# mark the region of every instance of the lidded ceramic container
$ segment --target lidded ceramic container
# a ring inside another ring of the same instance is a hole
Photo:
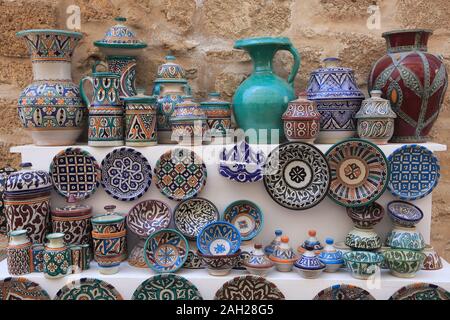
[[[282,117],[284,125],[284,131],[286,138],[290,141],[296,141],[309,143],[313,143],[319,134],[320,126],[320,113],[318,112],[316,103],[307,99],[306,92],[302,92],[297,99],[288,103],[288,106]]]
[[[265,247],[264,248],[264,253],[268,256],[270,256],[275,248],[276,247],[280,245],[281,243],[282,230],[275,230],[275,237],[271,242],[270,244]]]
[[[9,274],[17,276],[32,273],[33,269],[32,244],[27,235],[27,230],[14,230],[9,233],[10,240],[7,249],[7,265]]]
[[[17,171],[16,169],[9,166],[9,165],[3,168],[0,168],[0,246],[1,248],[1,243],[4,238],[7,243],[6,234],[7,236],[7,221],[6,216],[4,210],[4,193],[6,186],[6,182],[9,175]]]
[[[71,255],[69,250],[64,242],[64,233],[52,233],[47,235],[47,239],[50,241],[45,245],[44,256],[43,255],[44,263],[44,277],[51,279],[59,278],[63,277],[71,272]]]
[[[291,271],[294,263],[298,258],[297,254],[294,251],[289,244],[289,238],[286,236],[282,236],[281,239],[280,245],[275,247],[272,253],[270,254],[269,259],[274,262],[277,270],[281,272],[287,272]]]
[[[326,244],[324,248],[318,257],[321,262],[326,266],[325,272],[335,272],[343,266],[344,262],[343,258],[343,254],[342,252],[337,250],[334,246],[334,240],[331,238],[327,238],[325,242],[326,242]]]
[[[308,238],[299,246],[297,250],[299,253],[303,253],[307,251],[315,251],[316,254],[319,254],[323,247],[319,240],[317,239],[316,234],[316,230],[309,230],[308,233]]]
[[[155,82],[159,82],[163,83],[167,81],[175,81],[179,83],[187,83],[185,70],[181,66],[175,62],[176,58],[171,55],[165,57],[166,61],[158,67],[157,76]]]
[[[262,244],[254,244],[254,250],[250,254],[250,255],[243,263],[248,272],[260,276],[264,276],[273,268],[274,264],[271,260],[267,257],[262,249]]]
[[[355,116],[357,120],[357,130],[359,137],[370,141],[376,144],[387,144],[394,132],[394,120],[397,116],[395,112],[391,108],[389,100],[381,98],[382,91],[378,90],[372,90],[370,93],[371,97],[363,101],[360,109]]]
[[[316,254],[312,251],[306,250],[294,264],[294,266],[301,276],[305,278],[310,279],[317,278],[320,274],[326,268],[325,264],[320,261]]]
[[[227,136],[227,132],[231,127],[231,106],[230,102],[224,101],[220,99],[220,94],[217,92],[208,93],[208,99],[200,103],[202,109],[205,113],[207,117],[208,129],[209,127],[211,139],[215,139],[217,137],[222,137],[222,138]]]
[[[49,223],[50,215],[50,192],[53,187],[50,175],[46,171],[40,170],[32,170],[32,163],[22,163],[20,171],[13,173],[8,177],[4,194],[5,204],[5,213],[7,221],[7,227],[8,231],[26,229],[28,236],[33,243],[44,243]]]
[[[320,130],[317,142],[322,143],[336,143],[344,139],[354,137],[356,134],[357,125],[355,117],[361,106],[361,102],[366,98],[357,85],[353,70],[351,68],[341,67],[340,64],[341,60],[337,58],[331,57],[324,59],[325,66],[313,71],[310,76],[307,92],[308,100],[316,101],[318,110],[321,115],[320,124]]]

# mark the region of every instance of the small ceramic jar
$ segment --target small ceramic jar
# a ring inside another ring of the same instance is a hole
[[[209,274],[215,276],[223,276],[227,275],[236,264],[240,256],[241,252],[240,249],[234,253],[225,255],[211,255],[203,254],[199,249],[196,254],[201,258],[203,262],[206,266]]]
[[[391,249],[384,252],[384,256],[387,265],[390,270],[391,274],[397,277],[404,278],[413,278],[419,270],[421,270],[425,256],[423,253],[417,251],[401,249]]]
[[[423,252],[425,256],[425,259],[423,263],[422,270],[438,270],[443,268],[443,264],[441,258],[432,246],[427,244],[424,249]]]
[[[417,227],[407,227],[399,226],[394,224],[394,229],[387,235],[386,245],[394,249],[406,249],[420,251],[425,248],[425,241],[421,233],[415,229]]]
[[[273,253],[275,247],[279,246],[281,243],[282,230],[275,230],[275,237],[271,242],[271,243],[264,248],[264,253],[268,256]]]
[[[368,140],[376,144],[387,144],[393,135],[394,131],[394,120],[397,116],[395,112],[391,108],[389,100],[381,98],[382,91],[378,90],[372,90],[370,93],[371,97],[363,101],[360,109],[355,116],[357,120],[357,131],[360,138]]]
[[[316,254],[320,254],[320,252],[323,248],[323,247],[319,240],[317,239],[316,234],[316,230],[309,230],[308,233],[308,237],[297,249],[298,253],[303,253],[307,251],[315,251]]]
[[[327,238],[325,247],[319,255],[319,259],[326,267],[324,271],[327,272],[335,272],[341,268],[344,263],[343,259],[343,255],[342,252],[337,250],[334,246],[334,240],[331,238]]]
[[[306,250],[294,264],[294,266],[298,273],[304,278],[308,279],[312,279],[316,278],[323,272],[326,267],[324,263],[321,262],[317,256],[314,251]]]
[[[305,92],[302,92],[296,100],[289,102],[286,110],[282,116],[285,136],[290,141],[296,141],[300,142],[313,143],[319,134],[320,126],[320,114],[317,110],[317,106],[315,102],[308,100]]]
[[[377,233],[372,229],[362,229],[355,226],[348,234],[344,243],[351,248],[357,250],[375,250],[379,249],[382,245],[381,239]]]
[[[201,108],[205,113],[207,118],[207,122],[210,133],[211,140],[212,142],[223,143],[223,139],[227,136],[231,127],[231,106],[230,102],[222,101],[218,92],[212,92],[208,94],[208,99],[200,103]]]
[[[16,230],[9,233],[10,239],[7,249],[7,262],[8,270],[9,274],[17,276],[31,273],[33,269],[32,246],[31,242],[27,236],[27,230]]]
[[[254,250],[250,254],[250,256],[244,261],[244,265],[247,271],[252,274],[265,277],[269,271],[273,268],[274,264],[271,260],[267,257],[262,249],[262,244],[254,244]]]
[[[281,272],[290,272],[292,269],[295,262],[298,258],[297,254],[295,254],[294,250],[290,247],[289,243],[289,239],[286,235],[281,237],[281,242],[279,246],[275,247],[272,253],[269,257],[270,260],[274,262],[276,269]]]
[[[72,272],[71,271],[71,259],[70,252],[64,242],[64,233],[52,233],[47,235],[47,239],[50,241],[45,245],[44,258],[44,276],[49,279],[61,278]]]
[[[45,246],[42,244],[33,244],[32,247],[33,267],[33,272],[44,272],[44,258]]]

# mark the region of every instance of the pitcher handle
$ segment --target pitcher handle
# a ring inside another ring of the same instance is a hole
[[[87,81],[91,82],[93,88],[94,86],[94,82],[92,77],[90,76],[85,76],[80,80],[79,87],[80,94],[83,102],[88,108],[90,107],[91,103],[86,94],[83,86],[85,81]]]
[[[294,59],[294,61],[290,74],[289,74],[287,82],[294,88],[294,81],[298,71],[300,67],[301,59],[300,55],[297,49],[291,44],[288,45],[280,48],[280,50],[284,50],[289,51],[292,55]]]

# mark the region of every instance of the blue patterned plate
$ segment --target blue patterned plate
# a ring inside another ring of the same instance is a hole
[[[438,159],[430,150],[425,147],[418,145],[406,145],[394,151],[388,158],[391,172],[388,188],[393,195],[403,200],[416,200],[422,198],[431,193],[438,183],[440,176],[440,168]]]
[[[241,235],[241,239],[245,241],[250,240],[254,238],[258,235],[261,230],[263,226],[263,215],[261,209],[254,203],[250,201],[246,200],[240,200],[232,203],[226,208],[224,214],[223,219],[228,222],[232,224],[239,230]]]
[[[218,222],[213,222],[205,226],[200,232],[197,238],[197,246],[201,253],[205,255],[227,255],[235,253],[240,247],[241,239],[240,233],[238,229],[230,223],[222,221],[216,221]]]
[[[189,249],[189,244],[182,234],[175,230],[171,229],[163,229],[156,232],[149,236],[144,247],[144,255],[147,265],[153,270],[158,273],[169,272],[174,272],[181,268],[186,261]]]

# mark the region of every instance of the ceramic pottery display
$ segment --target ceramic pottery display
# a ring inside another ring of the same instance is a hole
[[[241,250],[239,248],[237,252],[218,255],[212,254],[204,254],[199,250],[197,254],[207,268],[209,274],[215,276],[224,276],[228,274],[237,264],[241,254]]]
[[[290,142],[281,145],[274,149],[269,155],[265,164],[264,184],[267,191],[274,201],[286,208],[293,210],[304,210],[312,208],[321,202],[327,194],[330,184],[330,168],[324,155],[319,149],[312,145],[299,142]]]
[[[439,255],[431,245],[426,245],[424,249],[423,250],[423,254],[425,255],[425,259],[423,263],[422,270],[438,270],[443,268],[443,265],[441,257]]]
[[[300,253],[304,253],[307,251],[315,251],[318,255],[324,247],[322,245],[316,236],[316,230],[309,230],[308,232],[308,236],[309,236],[296,250]]]
[[[384,208],[380,204],[376,202],[372,202],[372,203],[366,206],[359,207],[347,208],[347,214],[350,218],[355,226],[361,229],[371,229],[381,221],[384,216]]]
[[[64,233],[52,233],[47,235],[47,239],[50,241],[45,245],[44,257],[44,276],[49,279],[61,278],[72,272],[71,271],[70,266],[72,265],[70,252],[64,242]]]
[[[197,237],[197,247],[200,252],[205,255],[228,255],[237,252],[241,244],[241,237],[238,229],[233,225],[224,221],[216,221],[218,222],[213,222],[205,226],[199,233]]]
[[[355,116],[357,120],[357,131],[359,137],[380,145],[388,143],[394,132],[394,120],[397,116],[393,110],[391,109],[389,100],[381,98],[382,91],[378,90],[372,90],[370,93],[371,97],[362,102],[361,108]]]
[[[423,253],[415,251],[402,249],[392,249],[387,251],[383,253],[384,258],[389,269],[392,275],[402,278],[413,278],[419,270],[421,270],[425,256]]]
[[[123,97],[121,98],[125,105],[125,131],[124,135],[125,139],[125,145],[130,146],[142,147],[145,146],[152,146],[157,144],[157,122],[156,113],[157,109],[156,104],[156,97],[152,96],[146,96],[138,90],[138,95],[131,97]]]
[[[444,289],[436,285],[429,283],[415,283],[401,288],[391,296],[389,300],[450,300],[450,293]]]
[[[209,134],[212,139],[223,138],[229,135],[229,131],[231,128],[231,109],[230,102],[224,101],[220,99],[220,94],[217,92],[208,93],[208,99],[200,103],[200,105],[205,114],[206,114],[208,127],[210,131]],[[222,142],[219,139],[218,142]]]
[[[392,248],[397,249],[407,249],[420,251],[425,248],[425,242],[423,237],[421,233],[417,231],[415,227],[405,227],[394,225],[394,229],[388,234],[386,241],[386,245]]]
[[[205,268],[203,261],[198,254],[198,250],[197,246],[196,241],[189,241],[189,250],[186,261],[183,266],[183,268],[190,269],[201,269]]]
[[[32,170],[32,163],[21,163],[22,170],[11,174],[7,179],[5,191],[4,195],[5,209],[4,209],[7,221],[7,230],[11,231],[23,229],[27,230],[27,235],[33,243],[44,243],[45,238],[49,224],[50,214],[50,192],[52,188],[52,180],[47,172],[40,170]]]
[[[182,102],[177,103],[170,119],[172,134],[172,141],[176,141],[180,145],[188,146],[193,145],[201,145],[205,139],[206,131],[208,127],[207,122],[207,117],[205,113],[198,103],[194,101],[192,96],[187,95],[182,97]]]
[[[78,200],[82,200],[87,198],[93,194],[99,186],[101,178],[101,170],[95,158],[88,152],[79,148],[68,148],[56,154],[50,165],[50,173],[54,187],[59,194],[67,199],[71,196],[73,196]]]
[[[324,59],[325,66],[313,71],[310,75],[307,92],[308,99],[317,103],[317,108],[321,116],[320,121],[320,131],[317,140],[320,143],[336,143],[344,139],[354,137],[356,134],[357,123],[355,117],[361,106],[361,103],[365,97],[358,87],[352,69],[340,66],[341,59],[331,57]]]
[[[8,178],[10,174],[16,172],[17,170],[9,166],[2,168],[0,168],[0,236],[3,235],[7,235],[7,220],[4,207],[4,192],[6,188],[7,177]]]
[[[345,244],[351,248],[357,250],[374,250],[379,249],[382,245],[381,239],[379,235],[371,228],[367,229],[367,228],[363,229],[356,226],[346,235]]]
[[[270,256],[273,252],[275,248],[281,244],[281,242],[282,230],[275,230],[275,237],[271,242],[270,244],[264,247],[264,253],[268,256]]]
[[[357,279],[366,280],[376,273],[379,267],[383,260],[383,256],[373,252],[361,251],[352,251],[344,254],[343,257],[346,265],[352,276]]]
[[[370,90],[381,90],[385,98],[390,100],[392,108],[397,114],[392,142],[410,143],[415,142],[425,142],[442,106],[443,100],[448,84],[447,72],[442,58],[427,52],[428,37],[433,33],[429,30],[411,29],[386,32],[382,34],[387,44],[387,54],[380,58],[373,66],[369,76],[368,86]]]
[[[338,284],[325,289],[321,291],[315,296],[313,300],[375,300],[375,298],[367,291],[363,289],[356,286],[345,284]]]
[[[388,162],[383,152],[375,145],[367,141],[360,139],[349,139],[338,143],[333,146],[325,153],[331,170],[331,182],[328,196],[335,202],[340,205],[347,207],[356,207],[368,205],[378,199],[383,193],[387,186],[389,178],[389,167]]]
[[[440,176],[440,170],[439,161],[432,151],[420,145],[405,145],[394,151],[388,158],[391,173],[388,188],[391,193],[402,200],[416,200],[424,197],[431,193],[438,183]]]
[[[31,249],[33,262],[33,266],[32,268],[33,272],[44,272],[44,256],[45,246],[42,244],[33,244]]]
[[[253,62],[253,72],[245,81],[240,84],[235,93],[233,99],[234,114],[238,127],[245,131],[250,130],[256,139],[250,143],[271,143],[276,144],[284,139],[283,124],[281,118],[283,113],[287,107],[287,103],[295,98],[294,89],[294,81],[300,66],[300,56],[288,38],[276,37],[265,37],[261,38],[253,38],[237,40],[234,46],[235,49],[243,49],[249,54]],[[280,50],[286,50],[290,52],[294,58],[294,62],[290,73],[287,82],[279,77],[273,72],[272,63],[275,53]],[[266,132],[260,132],[259,129],[266,130]]]
[[[169,229],[162,229],[150,235],[147,240],[144,247],[144,255],[147,265],[154,271],[159,273],[170,272],[175,272],[183,266],[187,258],[187,254],[189,250],[189,246],[188,242],[182,234],[175,230]]]
[[[136,75],[136,56],[141,52],[143,48],[147,47],[147,44],[137,38],[134,32],[123,23],[126,22],[126,18],[118,17],[114,19],[118,23],[106,31],[103,39],[94,42],[94,45],[100,49],[100,51],[106,55],[109,71],[120,76],[120,96],[125,96],[127,97],[136,95],[135,83]]]
[[[16,230],[9,233],[10,240],[7,249],[7,261],[8,273],[11,275],[22,275],[31,273],[33,270],[32,244],[27,235],[27,230]]]
[[[218,221],[220,218],[219,212],[216,206],[209,200],[202,198],[192,198],[194,199],[189,199],[182,202],[177,205],[174,211],[174,223],[177,230],[190,240],[196,239],[202,228],[212,222]]]
[[[410,203],[403,201],[393,201],[387,204],[387,208],[391,219],[395,224],[406,227],[412,227],[422,220],[423,216],[424,216],[422,210],[418,207]]]
[[[106,155],[101,164],[101,184],[106,192],[115,199],[123,201],[133,201],[143,196],[150,187],[152,180],[152,169],[148,161],[142,153],[134,149],[124,147],[115,149]]]
[[[25,278],[19,277],[20,278],[11,277],[0,280],[0,301],[11,300],[50,300],[48,293],[40,287],[40,285]]]
[[[289,244],[289,238],[286,236],[282,236],[280,245],[275,247],[272,252],[269,256],[269,259],[274,262],[276,269],[281,272],[290,272],[294,264],[298,258],[297,254],[294,251]]]
[[[90,265],[90,248],[87,244],[83,246],[79,245],[73,245],[69,246],[71,261],[72,273],[80,273],[85,270],[89,269]]]
[[[285,298],[282,292],[278,289],[276,285],[262,277],[251,275],[234,277],[233,279],[225,283],[215,294],[214,300],[284,300]]]
[[[174,274],[158,274],[142,282],[137,289],[133,292],[132,300],[203,300],[203,299],[197,287],[185,278]]]
[[[326,268],[325,264],[320,261],[314,251],[307,251],[302,254],[299,258],[294,264],[294,266],[298,273],[304,278],[309,279],[313,279],[318,277]]]
[[[97,66],[101,63],[97,61],[92,68],[92,76],[85,76],[80,81],[80,90],[83,101],[88,108],[89,112],[89,116],[88,145],[93,146],[120,146],[124,144],[124,116],[123,104],[120,98],[120,75],[110,72],[101,72],[97,71]],[[89,81],[92,85],[92,102],[88,99],[83,86],[85,81]]]
[[[223,220],[231,223],[239,230],[241,237],[242,241],[248,241],[253,239],[259,234],[263,227],[264,222],[262,210],[254,203],[250,201],[246,200],[239,200],[230,204],[225,210],[223,214]]]
[[[155,184],[162,194],[172,200],[181,201],[197,196],[202,190],[206,183],[207,175],[206,167],[201,158],[194,152],[190,150],[181,148],[175,148],[164,153],[158,160],[155,166],[154,172],[155,176]]]
[[[284,133],[288,141],[313,143],[319,134],[320,126],[320,113],[318,112],[316,103],[308,100],[306,94],[307,93],[301,93],[298,99],[289,102],[286,110],[282,116],[284,127]]]
[[[30,133],[35,145],[46,146],[73,145],[84,129],[86,124],[86,108],[82,103],[78,87],[72,82],[71,67],[71,61],[73,53],[83,34],[64,30],[38,29],[36,30],[25,30],[17,33],[17,37],[22,37],[25,41],[31,56],[33,72],[33,82],[22,91],[18,99],[18,114],[24,128]]]
[[[337,250],[334,246],[334,240],[331,238],[327,238],[325,247],[323,249],[319,254],[318,258],[326,267],[324,271],[332,273],[338,271],[342,267],[344,263],[343,256],[342,252]]]
[[[274,268],[274,263],[268,258],[262,249],[262,244],[254,244],[254,250],[250,254],[250,256],[245,260],[243,264],[248,272],[255,275],[265,277],[270,270]]]
[[[245,140],[234,145],[232,149],[224,148],[220,156],[219,172],[222,176],[234,181],[243,183],[250,182],[255,182],[261,180],[263,176],[262,168],[265,161],[265,154],[260,150],[254,150]]]
[[[123,298],[119,292],[110,284],[104,281],[98,279],[84,278],[79,279],[71,282],[67,284],[58,291],[53,300],[123,300]]]

